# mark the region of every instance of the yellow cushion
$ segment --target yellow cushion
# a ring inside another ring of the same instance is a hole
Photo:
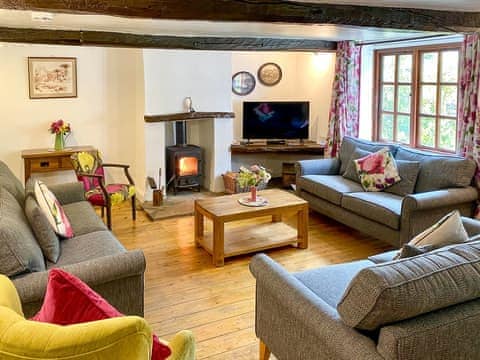
[[[26,320],[14,311],[3,306],[0,309],[0,359],[9,360],[17,359],[28,360],[66,359],[73,360],[134,359],[149,359],[151,355],[152,339],[152,332],[145,320],[139,317],[129,316],[66,326],[54,325]]]
[[[172,353],[168,360],[195,360],[195,340],[192,332],[187,330],[183,330],[176,334],[171,340],[168,344],[172,352]]]
[[[15,287],[9,278],[3,275],[0,275],[0,305],[8,308],[14,311],[19,315],[23,317],[23,313],[19,296]]]

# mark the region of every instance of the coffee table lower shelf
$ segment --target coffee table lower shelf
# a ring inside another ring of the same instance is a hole
[[[297,244],[297,230],[289,225],[281,222],[268,223],[252,225],[247,225],[240,227],[229,229],[225,229],[224,246],[224,257],[231,257],[265,250],[284,246]],[[213,256],[213,234],[208,231],[199,241],[200,246]]]

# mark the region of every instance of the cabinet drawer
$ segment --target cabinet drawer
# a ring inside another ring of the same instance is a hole
[[[68,170],[73,169],[73,164],[72,166],[71,158],[69,157],[61,157],[63,158],[59,158],[60,166],[61,169]]]
[[[40,158],[36,159],[31,159],[30,162],[30,168],[31,172],[35,172],[50,171],[59,169],[59,159],[57,158]]]

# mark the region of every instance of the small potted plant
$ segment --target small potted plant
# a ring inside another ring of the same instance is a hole
[[[240,167],[238,177],[237,175],[236,179],[240,187],[244,189],[246,188],[250,188],[251,196],[250,201],[256,202],[257,198],[256,194],[258,186],[267,184],[271,178],[271,174],[262,166],[258,165],[253,165],[249,167],[251,168]]]
[[[57,151],[63,150],[65,146],[65,139],[68,134],[70,134],[71,130],[70,124],[65,122],[61,119],[51,123],[49,130],[51,134],[55,134],[55,140],[54,149]]]

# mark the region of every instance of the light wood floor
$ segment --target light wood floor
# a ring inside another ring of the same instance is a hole
[[[224,267],[217,268],[212,265],[211,258],[204,250],[195,247],[193,236],[193,216],[183,217],[152,222],[146,216],[144,212],[139,210],[136,223],[131,220],[129,206],[122,206],[113,210],[113,231],[122,243],[129,249],[142,248],[147,260],[145,302],[145,316],[159,337],[168,339],[180,329],[189,329],[194,332],[197,342],[197,358],[213,360],[249,360],[258,359],[258,344],[254,331],[254,312],[255,282],[248,269],[251,256],[242,256],[226,259]],[[390,249],[387,244],[363,235],[315,213],[311,213],[309,229],[310,243],[309,248],[305,250],[288,247],[267,251],[268,255],[280,263],[290,271],[298,271],[362,258]],[[207,221],[206,230],[211,225]]]

